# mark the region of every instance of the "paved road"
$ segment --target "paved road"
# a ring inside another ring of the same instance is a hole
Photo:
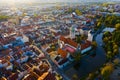
[[[68,76],[66,76],[66,75],[62,69],[58,68],[56,64],[54,64],[52,60],[50,58],[47,52],[46,52],[42,50],[45,54],[45,55],[52,67],[52,69],[53,69],[62,76],[64,80],[70,80]]]
[[[94,58],[89,55],[84,56],[81,60],[81,62],[79,70],[76,71],[79,73],[76,73],[80,76],[78,77],[82,77],[89,73],[94,71],[99,68],[102,64],[104,64],[106,60],[105,52],[104,49],[99,45],[103,43],[102,41],[102,37],[103,33],[101,33],[97,35],[95,41],[96,39],[96,41],[98,44],[98,46],[96,50],[96,56]],[[47,52],[43,51],[45,53],[46,57],[51,65],[52,65],[52,68],[60,74],[64,79],[65,80],[71,80],[69,78],[73,75],[69,76],[66,76],[66,73],[65,75],[64,70],[59,69],[52,61],[48,55],[47,56]],[[65,68],[68,69],[71,67],[67,67],[69,68]],[[74,65],[70,66],[72,67]]]

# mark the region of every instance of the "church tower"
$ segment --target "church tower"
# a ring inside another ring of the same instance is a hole
[[[92,42],[93,40],[93,34],[91,34],[91,30],[89,31],[88,32],[88,39],[87,40]]]
[[[75,38],[75,29],[73,25],[70,29],[70,38],[73,39]]]

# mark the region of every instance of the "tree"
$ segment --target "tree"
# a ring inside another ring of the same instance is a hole
[[[112,37],[113,41],[117,43],[119,46],[120,42],[120,30],[116,30],[118,31],[113,32],[112,36],[113,35]]]
[[[69,7],[68,12],[72,12],[73,10],[74,9],[70,8]]]
[[[106,31],[106,33],[105,31],[103,35],[106,37],[109,37],[113,35],[108,31]]]
[[[34,12],[34,17],[37,17],[39,15],[35,13]]]
[[[75,13],[80,16],[81,14],[82,16],[82,12],[78,9],[77,10],[76,8]]]
[[[87,38],[87,36],[85,35],[81,35],[81,39],[80,37],[81,40],[86,40]]]
[[[75,52],[73,56],[76,62],[79,62],[81,58],[81,52]]]
[[[103,3],[102,5],[103,7],[107,7],[108,5],[108,3]]]
[[[81,37],[79,36],[76,37],[76,42],[79,43],[81,43]]]
[[[113,61],[115,65],[118,65],[120,61],[120,59],[119,58],[115,58],[117,59],[113,59],[115,60]]]
[[[108,57],[106,58],[111,60],[113,56],[112,52],[110,51],[108,51],[106,56]]]
[[[75,73],[72,77],[72,80],[78,80],[79,79],[77,75]]]
[[[116,30],[120,30],[120,23],[119,23],[115,25]]]
[[[91,73],[89,74],[87,79],[90,80],[94,80],[95,76],[95,73]]]
[[[100,22],[99,22],[97,23],[97,27],[99,27],[103,24]]]
[[[119,48],[113,50],[113,54],[116,55],[119,53]]]
[[[103,42],[106,43],[108,42],[108,38],[106,36],[104,39],[103,37]]]
[[[97,46],[97,42],[95,41],[92,42],[92,47],[95,49]]]
[[[72,10],[74,9],[70,8],[64,13],[72,13],[74,11]]]
[[[27,15],[27,13],[23,13],[22,15],[23,17]]]
[[[1,15],[0,16],[0,20],[6,20],[10,18],[9,16]]]
[[[54,44],[53,45],[52,43],[51,48],[54,52],[55,50],[56,49]]]
[[[112,73],[114,69],[113,64],[109,63],[111,64],[108,64],[104,67],[103,68],[101,71],[101,74],[105,80],[109,80],[109,77],[111,73]]]
[[[105,26],[109,27],[113,27],[118,23],[120,23],[119,19],[120,21],[120,17],[113,15],[107,15],[104,20],[105,24]]]
[[[115,49],[119,48],[117,44],[114,44],[113,47],[113,49]]]

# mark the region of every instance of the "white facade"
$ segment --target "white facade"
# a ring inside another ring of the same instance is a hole
[[[13,64],[11,64],[5,68],[8,70],[13,70]]]
[[[72,26],[70,29],[70,38],[73,39],[75,38],[75,28]]]
[[[93,41],[93,36],[90,32],[89,30],[88,35],[88,36],[87,40],[91,42]]]
[[[23,36],[22,41],[25,42],[29,42],[29,38],[27,36],[23,35],[22,38]]]

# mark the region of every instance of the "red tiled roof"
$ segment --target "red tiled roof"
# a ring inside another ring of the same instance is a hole
[[[91,47],[91,42],[90,41],[86,41],[85,44],[81,44],[81,50],[82,50],[89,47],[90,45]]]
[[[67,41],[65,37],[61,36],[60,35],[60,40],[66,43]]]
[[[11,55],[10,57],[9,55],[4,58],[9,61],[10,61],[11,57]]]
[[[15,40],[15,38],[11,37],[7,37],[3,39],[1,37],[0,39],[0,43],[5,44],[3,45],[10,43],[10,42]]]
[[[21,80],[37,80],[37,78],[33,75],[31,74],[29,75],[23,79]]]
[[[3,77],[1,78],[0,79],[1,80],[8,80],[4,77]]]
[[[26,64],[25,63],[22,67],[26,70],[28,70],[30,67]]]
[[[78,44],[71,39],[66,38],[62,36],[60,36],[60,40],[63,41],[68,44],[76,48],[77,48]]]
[[[71,39],[67,39],[67,43],[72,46],[76,48],[77,48],[78,44],[72,40]]]
[[[2,62],[2,64],[8,63],[9,62],[5,59],[3,59]]]
[[[49,72],[45,78],[42,80],[56,80],[55,76],[53,76],[55,75]]]
[[[7,50],[0,51],[1,54],[5,55],[6,54],[10,54],[8,53],[12,50],[8,49],[5,49]]]
[[[78,47],[78,46],[77,42],[76,42],[71,39],[66,38],[62,36],[61,35],[60,40],[61,40],[70,45],[76,48]],[[81,48],[82,50],[90,46],[91,46],[91,42],[89,41],[87,41],[83,44],[81,44]]]
[[[59,53],[57,54],[59,54],[64,58],[68,57],[67,56],[67,52],[59,48],[57,52]]]
[[[18,73],[15,73],[9,76],[11,77],[7,78],[10,80],[17,80],[18,76]]]

